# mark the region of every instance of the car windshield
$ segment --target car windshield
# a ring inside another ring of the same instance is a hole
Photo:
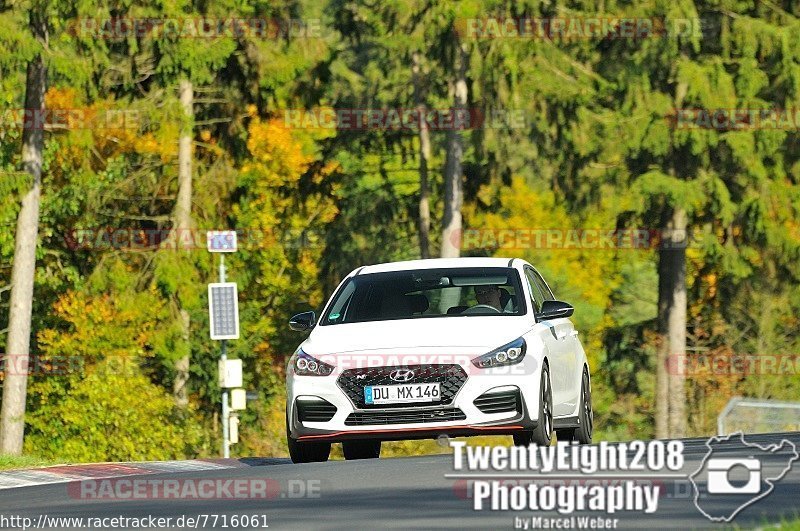
[[[320,325],[326,325],[373,321],[437,317],[486,316],[500,316],[523,315],[526,310],[518,273],[514,268],[452,268],[409,270],[358,275],[351,278],[339,289],[322,320]]]

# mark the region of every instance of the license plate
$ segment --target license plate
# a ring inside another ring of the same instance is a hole
[[[440,383],[422,383],[420,384],[386,385],[378,386],[365,386],[364,390],[365,400],[365,404],[387,404],[417,402],[431,402],[440,400]]]

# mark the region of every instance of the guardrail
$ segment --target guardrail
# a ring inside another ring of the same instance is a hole
[[[725,406],[717,419],[717,431],[720,436],[736,432],[751,433],[762,433],[784,431],[800,431],[800,402],[787,402],[739,397],[733,397]]]

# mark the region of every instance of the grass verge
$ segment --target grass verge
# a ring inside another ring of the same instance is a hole
[[[15,456],[0,454],[0,470],[7,470],[29,468],[45,466],[53,464],[37,457],[29,456]]]

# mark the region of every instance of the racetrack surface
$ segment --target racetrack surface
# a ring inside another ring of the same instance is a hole
[[[18,487],[0,491],[0,515],[26,516],[38,521],[41,514],[50,517],[173,517],[205,515],[260,515],[270,529],[366,529],[385,528],[456,529],[512,529],[515,517],[528,518],[532,516],[562,517],[556,513],[474,511],[463,480],[444,477],[454,473],[451,454],[345,462],[336,461],[298,465],[279,459],[239,459],[235,467],[183,472],[155,473],[144,476],[148,481],[176,479],[184,483],[212,479],[267,480],[271,486],[269,497],[229,499],[155,499],[97,500],[83,499],[78,482]],[[620,512],[608,517],[619,519],[619,528],[686,529],[723,527],[704,518],[693,502],[693,493],[687,480],[664,479],[662,495],[656,513]],[[793,468],[778,482],[771,493],[739,512],[731,523],[745,529],[800,517],[800,462],[795,462]],[[686,460],[683,470],[687,476],[699,469],[708,450],[704,439],[684,439]],[[747,441],[761,445],[778,444],[784,439],[792,441],[800,451],[800,433],[747,435]],[[724,457],[747,457],[747,449],[730,449]],[[296,497],[302,490],[319,488],[319,496]],[[211,528],[211,522],[207,520],[205,528]],[[218,516],[217,528],[223,527]],[[605,513],[583,513],[600,516]]]

